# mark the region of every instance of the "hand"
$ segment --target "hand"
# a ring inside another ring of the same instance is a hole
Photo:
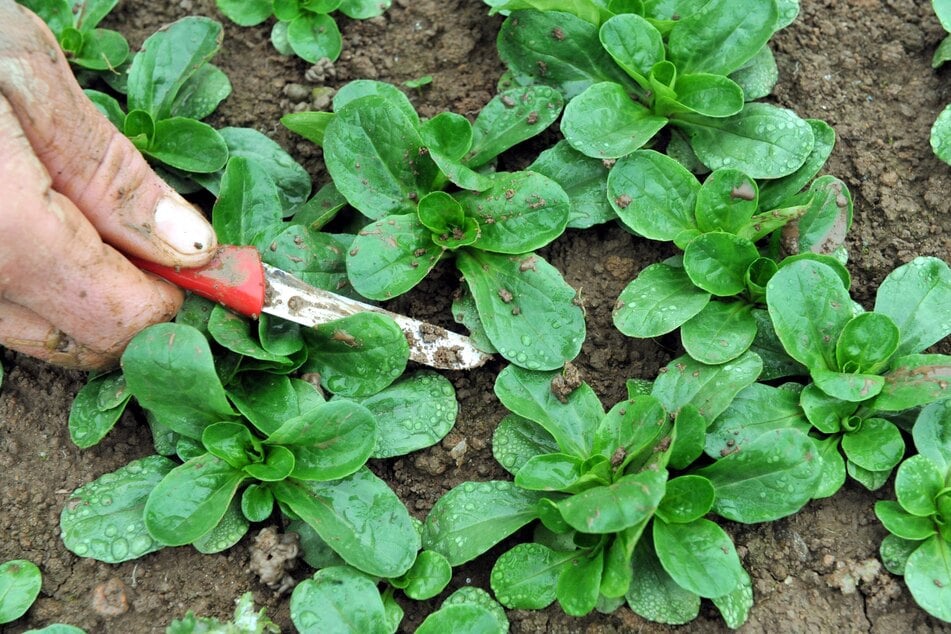
[[[146,326],[172,318],[182,302],[182,291],[135,268],[121,253],[131,254],[166,265],[193,267],[208,262],[216,245],[215,234],[205,218],[158,177],[130,142],[106,120],[83,94],[54,38],[39,18],[11,0],[0,0],[0,255],[0,341],[2,345],[62,366],[89,370],[113,366],[130,338]]]

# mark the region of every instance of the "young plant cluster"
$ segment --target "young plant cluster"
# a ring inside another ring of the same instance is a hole
[[[940,114],[932,126],[930,140],[934,153],[945,163],[951,164],[951,103]],[[951,59],[951,3],[947,0],[932,0],[932,6],[942,27],[949,33],[941,42],[933,55],[932,64],[933,68],[938,68]]]
[[[312,197],[306,174],[264,135],[241,129],[214,130],[200,123],[231,90],[226,77],[209,62],[220,44],[220,24],[188,17],[152,36],[124,73],[128,108],[100,92],[89,95],[182,189],[201,185],[218,196],[211,219],[222,243],[255,245],[265,261],[323,288],[384,302],[412,290],[446,259],[466,283],[451,312],[480,346],[510,362],[496,377],[495,394],[510,413],[493,433],[492,453],[513,480],[462,483],[442,497],[422,524],[365,464],[431,446],[449,433],[458,410],[449,380],[428,371],[403,376],[409,349],[399,329],[386,317],[365,313],[309,330],[275,319],[247,320],[192,296],[174,322],[138,334],[123,355],[121,371],[93,377],[74,402],[69,433],[83,448],[101,441],[134,396],[152,427],[156,452],[73,491],[61,518],[63,541],[75,554],[118,563],[167,546],[191,544],[201,552],[221,552],[273,515],[301,536],[305,560],[318,571],[293,590],[290,616],[301,632],[394,632],[403,616],[394,594],[425,601],[444,592],[455,568],[510,540],[491,570],[491,590],[461,587],[418,630],[507,632],[506,609],[542,609],[556,601],[569,616],[614,611],[624,604],[646,619],[675,625],[692,621],[708,598],[733,629],[745,623],[753,601],[752,582],[719,518],[742,523],[769,522],[795,513],[812,499],[834,495],[848,475],[870,489],[882,488],[894,471],[897,501],[879,501],[875,511],[889,532],[881,556],[929,614],[951,621],[951,407],[951,357],[925,351],[951,333],[951,268],[938,258],[916,258],[885,277],[870,312],[851,299],[845,240],[855,211],[845,183],[821,172],[835,141],[830,126],[763,102],[778,78],[768,39],[797,16],[795,0],[487,0],[492,12],[507,13],[497,45],[508,70],[498,93],[472,120],[448,111],[424,120],[399,88],[376,81],[352,81],[335,94],[332,112],[289,113],[281,122],[321,146],[331,181]],[[627,336],[646,338],[679,332],[683,350],[653,381],[629,380],[627,399],[607,409],[571,365],[586,335],[578,294],[538,251],[566,231],[609,222],[644,239],[672,243],[677,255],[644,268],[619,296],[613,322]],[[218,2],[223,12],[244,25],[278,17],[274,32],[302,56],[318,47],[306,37],[331,34],[326,13],[369,10],[370,2]],[[501,171],[498,156],[560,120],[562,138],[522,171]],[[909,433],[917,453],[906,458]]]

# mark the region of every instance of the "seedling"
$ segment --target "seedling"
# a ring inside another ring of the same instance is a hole
[[[777,178],[793,173],[807,160],[815,142],[812,128],[791,111],[762,103],[749,103],[769,93],[776,80],[775,62],[766,41],[795,18],[799,4],[769,0],[722,0],[700,3],[612,3],[608,9],[590,0],[571,2],[537,2],[514,0],[496,5],[493,10],[512,10],[499,35],[499,54],[508,67],[511,81],[518,85],[543,84],[558,88],[569,101],[560,127],[568,142],[581,153],[600,159],[620,158],[654,141],[661,129],[670,128],[671,143],[681,146],[708,169],[728,167],[742,170],[753,178]]]
[[[305,126],[300,118],[290,119],[290,126],[323,143],[326,163],[338,192],[371,221],[359,231],[346,255],[347,276],[356,291],[370,299],[387,300],[407,292],[425,278],[441,259],[452,257],[467,283],[475,310],[453,309],[471,329],[485,333],[485,340],[506,359],[525,367],[549,369],[560,367],[579,352],[585,328],[580,307],[573,303],[576,294],[555,268],[533,252],[558,237],[564,231],[569,215],[569,198],[555,181],[531,171],[510,173],[477,171],[506,149],[541,132],[559,116],[562,100],[555,91],[546,87],[531,87],[502,93],[485,106],[473,124],[460,115],[444,113],[422,122],[407,98],[392,85],[364,81],[347,84],[334,98],[334,114],[318,113]]]
[[[215,632],[220,632],[224,634],[280,634],[280,627],[265,615],[265,608],[255,612],[254,600],[251,592],[246,592],[237,600],[233,618],[230,622],[223,623],[216,618],[196,616],[191,610],[181,619],[173,620],[166,629],[166,634],[201,634]]]
[[[935,154],[944,162],[951,164],[951,104],[939,115],[932,128],[931,132],[930,141]],[[932,0],[932,6],[944,30],[951,33],[951,3],[947,0]],[[941,42],[935,52],[932,61],[932,66],[937,69],[951,58],[951,35],[947,35]]]
[[[763,367],[757,355],[749,352],[725,366],[706,366],[684,356],[671,362],[650,388],[650,394],[638,393],[605,413],[590,387],[582,383],[569,393],[561,388],[560,372],[533,372],[509,365],[498,377],[494,391],[512,414],[502,421],[493,436],[493,454],[515,476],[514,482],[466,482],[439,499],[425,523],[423,543],[457,565],[474,558],[533,520],[540,519],[533,543],[518,544],[495,561],[490,582],[501,604],[513,609],[540,609],[557,600],[566,613],[580,617],[596,608],[609,613],[624,602],[644,618],[667,623],[686,623],[697,616],[701,597],[713,599],[731,628],[742,624],[752,603],[752,587],[727,533],[705,517],[710,511],[738,522],[768,521],[794,513],[811,498],[821,470],[814,443],[803,431],[789,427],[766,432],[740,453],[694,464],[702,456],[708,419],[718,418],[737,393],[753,383]],[[783,488],[783,496],[766,494],[777,486]]]
[[[918,258],[892,271],[879,286],[873,311],[867,312],[853,302],[840,274],[823,262],[800,259],[780,269],[767,284],[766,300],[773,327],[787,353],[806,368],[813,382],[803,389],[800,403],[808,419],[830,446],[823,449],[829,468],[839,475],[824,487],[831,495],[840,485],[845,471],[833,446],[838,443],[845,455],[848,473],[871,490],[882,486],[905,452],[899,428],[888,418],[950,397],[951,356],[920,353],[951,333],[951,271],[946,263],[936,258]]]
[[[912,430],[915,446],[919,453],[905,460],[898,468],[895,483],[897,501],[885,500],[875,503],[875,513],[890,534],[885,537],[880,548],[882,561],[890,572],[904,576],[905,582],[918,605],[935,618],[951,623],[951,400],[926,406],[920,412]]]
[[[99,24],[117,4],[119,0],[17,0],[34,12],[50,27],[70,63],[82,68],[95,71],[116,71],[126,60],[130,51],[127,41],[121,34],[113,30],[96,28]]]
[[[234,22],[242,26],[252,26],[260,24],[273,15],[277,20],[271,32],[272,43],[279,52],[285,55],[293,54],[313,64],[324,58],[334,62],[339,56],[342,48],[342,37],[336,22],[330,14],[338,10],[351,19],[368,19],[382,15],[391,4],[391,0],[215,0],[219,10]]]

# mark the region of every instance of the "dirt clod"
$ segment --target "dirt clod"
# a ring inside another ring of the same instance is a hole
[[[292,589],[296,582],[289,572],[297,567],[297,559],[300,552],[299,535],[293,532],[281,533],[274,527],[268,527],[261,530],[257,535],[251,548],[249,567],[250,572],[257,576],[262,583],[274,590],[276,595],[281,595]]]

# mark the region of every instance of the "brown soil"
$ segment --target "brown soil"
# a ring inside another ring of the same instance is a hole
[[[928,2],[909,0],[804,0],[800,18],[773,41],[781,75],[774,101],[835,126],[839,141],[825,170],[845,180],[855,198],[855,221],[849,240],[855,297],[869,308],[878,283],[891,269],[919,254],[948,258],[951,239],[951,170],[932,155],[927,141],[930,124],[951,95],[951,71],[933,72],[928,61],[942,34]],[[59,513],[70,490],[151,451],[151,438],[140,417],[128,412],[111,435],[97,447],[82,452],[69,441],[66,424],[70,403],[85,378],[5,351],[1,357],[6,374],[0,394],[0,561],[21,557],[36,562],[44,572],[43,593],[26,617],[2,630],[16,632],[56,622],[75,624],[91,632],[153,632],[188,610],[220,617],[230,616],[235,598],[249,589],[286,631],[291,631],[287,597],[280,598],[249,572],[251,535],[226,553],[206,557],[189,548],[168,549],[115,567],[76,557],[66,551],[58,537]],[[951,631],[918,608],[900,581],[879,568],[876,549],[885,532],[872,515],[874,501],[890,495],[889,486],[873,494],[850,482],[834,498],[813,503],[795,517],[762,526],[728,525],[754,581],[756,604],[743,631],[903,632]],[[489,17],[480,0],[397,0],[385,17],[363,23],[341,19],[345,51],[325,83],[333,88],[358,77],[400,82],[430,74],[432,85],[408,92],[424,117],[446,109],[472,116],[491,98],[501,69],[494,41],[501,19]],[[613,329],[609,314],[616,296],[637,271],[665,254],[613,226],[569,232],[544,252],[586,301],[588,338],[575,364],[608,406],[623,397],[625,378],[650,377],[677,351],[673,340],[633,341]],[[504,412],[490,391],[500,362],[470,373],[451,373],[461,407],[457,426],[439,446],[390,462],[372,464],[418,517],[423,517],[439,495],[463,480],[505,477],[491,457],[490,434]],[[269,45],[268,28],[241,29],[227,23],[224,50],[217,59],[236,88],[212,123],[256,127],[279,141],[310,169],[317,183],[325,181],[319,150],[285,131],[277,121],[284,112],[311,107],[305,62],[279,57]],[[573,619],[552,608],[539,612],[511,611],[512,632],[653,632],[671,629],[647,623],[624,607],[613,614]],[[110,20],[137,45],[158,26],[187,13],[218,16],[211,0],[160,3],[126,0]],[[439,269],[424,288],[392,306],[449,327],[449,298],[460,282],[449,269]],[[469,583],[485,587],[495,551],[474,564],[457,570],[450,589]],[[401,631],[412,631],[439,600],[407,607]],[[706,605],[690,631],[725,630],[713,606]],[[527,164],[540,147],[522,147],[508,161]],[[468,450],[460,460],[449,451],[465,438]],[[937,349],[951,353],[947,340]]]

